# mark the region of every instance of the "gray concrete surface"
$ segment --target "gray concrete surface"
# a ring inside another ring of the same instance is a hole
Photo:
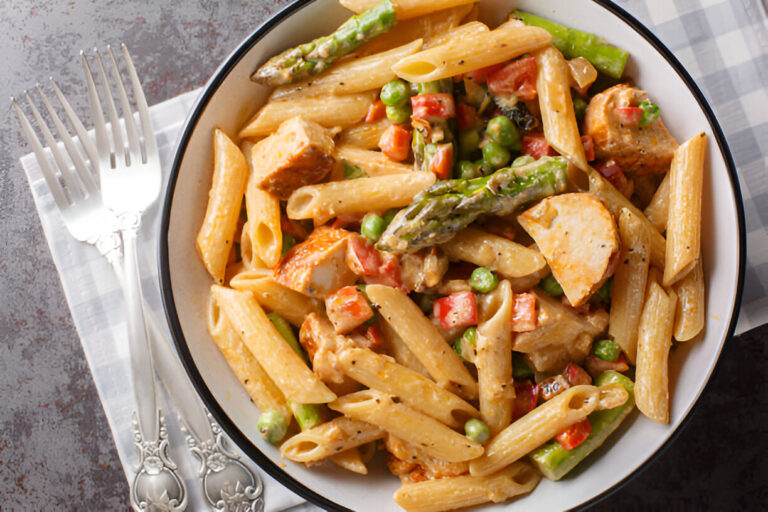
[[[20,154],[18,126],[7,98],[54,74],[64,91],[74,91],[81,83],[81,71],[75,57],[79,49],[124,41],[138,62],[150,105],[203,84],[224,57],[259,23],[288,2],[284,0],[173,0],[164,2],[99,0],[0,0],[0,114],[2,118],[0,167],[0,510],[127,510],[127,486],[42,233],[26,180],[16,159]],[[766,379],[768,326],[728,341],[718,369],[687,427],[663,454],[624,487],[594,506],[592,510],[765,510],[768,505],[766,430],[768,408]],[[78,112],[87,111],[85,98],[69,94]]]

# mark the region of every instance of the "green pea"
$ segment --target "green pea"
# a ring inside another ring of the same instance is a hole
[[[525,379],[530,378],[534,376],[534,372],[532,368],[528,365],[524,359],[522,354],[517,352],[512,352],[512,356],[513,376],[514,379]]]
[[[480,133],[476,130],[462,130],[459,134],[459,152],[461,158],[468,158],[479,148],[480,138]]]
[[[342,164],[344,177],[345,180],[354,179],[365,177],[368,177],[368,174],[358,166],[351,164],[345,160],[342,160]]]
[[[462,339],[464,339],[466,343],[473,346],[476,345],[477,335],[477,329],[474,327],[468,327],[462,335]]]
[[[482,176],[482,173],[479,168],[475,163],[465,160],[461,160],[458,165],[459,174],[459,178],[464,179],[471,179],[476,178]]]
[[[485,144],[482,149],[483,157],[484,161],[494,170],[504,167],[509,161],[511,157],[509,150],[508,150],[498,143],[492,141]]]
[[[405,103],[401,105],[387,105],[385,108],[386,115],[388,119],[394,123],[398,124],[402,124],[407,122],[410,118],[412,112],[411,105]]]
[[[282,240],[281,257],[285,255],[292,247],[296,245],[296,241],[293,235],[286,233],[282,233]]]
[[[283,414],[278,411],[268,411],[261,414],[257,423],[257,427],[263,438],[267,441],[274,444],[280,441],[285,436],[287,429],[287,421]]]
[[[380,94],[380,98],[385,105],[390,106],[399,106],[404,104],[410,98],[410,91],[408,86],[403,80],[394,80],[389,82],[382,87]]]
[[[527,165],[535,161],[533,157],[529,155],[523,155],[516,157],[513,161],[511,165],[512,168],[521,167]]]
[[[465,361],[465,359],[463,355],[462,344],[462,339],[460,338],[454,342],[453,347],[454,350],[460,358],[464,361]]]
[[[465,423],[465,433],[468,438],[479,443],[483,443],[489,439],[490,433],[488,426],[482,421],[480,419],[472,418]]]
[[[499,144],[506,148],[511,148],[519,142],[519,136],[516,128],[511,120],[505,116],[501,115],[491,119],[488,123],[486,129],[486,133],[490,139],[490,140]]]
[[[540,281],[539,286],[541,288],[548,294],[551,296],[556,297],[562,296],[564,292],[561,286],[551,273],[549,275]]]
[[[573,104],[575,115],[578,121],[582,120],[585,114],[588,105],[586,101],[582,98],[578,96],[573,96]]]
[[[472,288],[482,293],[487,293],[493,290],[498,285],[498,277],[489,269],[485,267],[478,267],[472,271],[469,281],[469,283]]]
[[[616,342],[606,339],[596,341],[593,347],[593,353],[598,357],[606,361],[615,361],[619,357],[621,350]]]
[[[361,223],[360,233],[364,236],[372,243],[376,242],[384,231],[386,227],[386,223],[382,217],[374,213],[370,213],[365,215]]]
[[[639,121],[639,126],[646,126],[648,125],[658,118],[660,114],[660,110],[658,106],[647,100],[640,103],[639,106],[643,111],[643,116],[640,122]]]
[[[603,284],[594,294],[593,299],[600,302],[606,302],[610,300],[613,277],[609,277]]]

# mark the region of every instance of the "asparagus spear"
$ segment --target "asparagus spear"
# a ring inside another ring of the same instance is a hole
[[[609,44],[603,39],[593,34],[573,29],[523,11],[515,10],[513,15],[529,25],[536,26],[547,30],[552,36],[552,44],[561,51],[567,59],[583,56],[591,62],[599,71],[616,79],[621,78],[629,53],[626,51]]]
[[[313,427],[322,422],[322,413],[319,405],[313,404],[302,404],[287,400],[287,402],[293,413],[301,430],[306,430]],[[278,313],[272,312],[267,315],[269,319],[277,331],[286,341],[296,353],[307,362],[308,358],[295,336],[290,324]]]
[[[373,7],[357,15],[351,17],[332,34],[318,38],[310,42],[288,50],[270,59],[251,76],[252,80],[266,85],[273,86],[297,82],[318,74],[329,68],[336,60],[352,52],[370,40],[386,32],[396,24],[395,10],[391,0],[382,0]]]
[[[562,157],[543,157],[525,166],[502,168],[488,176],[471,179],[456,179],[439,182],[419,194],[410,205],[399,212],[393,219],[375,246],[379,249],[397,253],[412,252],[424,247],[446,242],[454,236],[455,232],[465,227],[482,215],[486,214],[507,215],[528,204],[565,190],[567,161]]]
[[[538,466],[544,476],[552,480],[558,480],[564,476],[580,462],[601,445],[609,435],[613,432],[632,410],[634,406],[634,398],[633,394],[634,384],[629,378],[615,371],[606,371],[595,380],[595,385],[600,386],[615,382],[621,384],[629,394],[627,401],[620,406],[610,409],[593,412],[588,417],[592,430],[589,436],[583,443],[571,450],[567,450],[554,440],[534,450],[531,454],[532,459]]]

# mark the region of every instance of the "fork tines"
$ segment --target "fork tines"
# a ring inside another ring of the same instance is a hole
[[[116,167],[116,158],[123,158],[126,165],[130,165],[132,161],[145,164],[149,158],[154,158],[157,153],[156,144],[151,125],[147,103],[131,58],[125,45],[121,44],[124,64],[130,77],[132,93],[140,123],[140,130],[136,125],[133,112],[119,66],[110,46],[106,48],[106,59],[98,49],[94,49],[94,58],[101,80],[103,98],[111,130],[111,138],[108,133],[102,106],[92,70],[85,52],[81,52],[81,59],[88,88],[88,94],[92,112],[100,163],[107,169]],[[124,122],[125,131],[114,128],[120,126],[120,121],[110,82],[114,82]],[[114,80],[108,78],[103,62],[108,58]],[[127,141],[122,140],[125,134]]]
[[[98,191],[98,183],[97,152],[82,123],[76,115],[55,81],[51,77],[50,82],[59,100],[60,105],[77,137],[73,136],[65,125],[39,83],[36,87],[56,133],[64,148],[60,145],[27,91],[23,92],[27,105],[50,153],[50,157],[29,119],[15,98],[11,98],[12,105],[18,116],[24,133],[35,154],[44,177],[58,207],[62,209],[79,199],[89,196]],[[75,144],[78,139],[82,150]]]

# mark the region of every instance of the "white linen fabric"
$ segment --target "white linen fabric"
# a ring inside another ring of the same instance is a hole
[[[619,0],[618,4],[641,21],[664,42],[691,74],[713,108],[725,133],[738,169],[746,216],[747,246],[746,277],[737,334],[768,322],[768,183],[766,171],[768,167],[768,17],[760,0]],[[78,242],[66,230],[34,156],[30,153],[20,159],[27,175],[44,232],[70,309],[126,474],[130,478],[137,463],[131,428],[131,414],[134,409],[128,357],[123,297],[110,265],[92,246]],[[156,130],[166,184],[178,136],[188,113],[199,93],[197,89],[151,107],[151,117]],[[151,307],[163,318],[157,273],[156,243],[161,205],[159,201],[146,212],[140,239],[143,291]],[[166,399],[163,403],[173,458],[179,465],[190,493],[189,510],[206,510],[196,474],[196,463],[189,457],[177,427],[173,405]],[[302,511],[319,510],[288,490],[261,471],[265,486],[266,511]]]

